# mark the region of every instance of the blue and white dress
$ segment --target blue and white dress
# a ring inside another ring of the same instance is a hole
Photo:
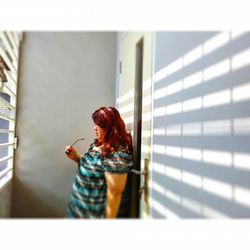
[[[67,209],[67,218],[105,218],[105,214],[107,195],[107,185],[105,177],[105,173],[120,174],[125,174],[129,173],[132,167],[132,154],[126,151],[125,147],[120,146],[117,151],[110,153],[107,157],[103,157],[99,148],[95,146],[95,142],[92,142],[88,151],[80,160],[76,174],[74,178],[70,200]],[[130,189],[128,180],[126,187],[122,195],[122,198],[117,218],[118,217],[124,218],[128,217]]]

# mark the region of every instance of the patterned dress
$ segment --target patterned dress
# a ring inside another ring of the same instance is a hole
[[[93,141],[88,151],[80,160],[76,174],[74,178],[70,200],[67,209],[67,218],[105,218],[105,214],[107,194],[107,185],[105,177],[105,173],[118,174],[125,174],[129,173],[132,166],[132,155],[126,151],[124,147],[120,146],[117,151],[110,154],[106,157],[103,157],[99,148],[95,147],[95,143]],[[126,187],[122,195],[122,199],[117,217],[124,218],[128,217],[129,201],[130,194],[129,181],[127,182]]]

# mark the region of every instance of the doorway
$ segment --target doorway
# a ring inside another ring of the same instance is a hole
[[[134,120],[133,133],[134,131],[133,140],[133,168],[139,171],[141,170],[141,147],[142,139],[141,141],[142,117],[142,97],[143,75],[143,38],[141,38],[135,47],[135,80],[134,103]],[[141,187],[140,175],[133,174],[131,177],[131,205],[130,216],[133,218],[139,218],[140,210],[140,185]]]
[[[133,168],[138,171],[144,171],[150,156],[151,135],[149,133],[151,130],[151,120],[149,119],[151,110],[151,103],[144,100],[151,100],[151,88],[152,66],[152,33],[144,32],[129,32],[121,34],[119,41],[120,50],[120,76],[118,88],[118,108],[126,125],[126,129],[133,135]],[[131,196],[130,217],[135,218],[148,217],[149,205],[145,197],[141,196],[139,192],[144,184],[147,177],[140,175],[131,174],[130,178],[131,184]]]

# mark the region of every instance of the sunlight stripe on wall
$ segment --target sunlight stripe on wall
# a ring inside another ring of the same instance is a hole
[[[168,66],[168,75],[175,73],[175,72],[180,70],[181,68],[182,70],[183,64],[183,59],[182,57],[176,60],[170,64]]]
[[[241,135],[245,135],[250,134],[250,117],[245,117],[243,118],[234,118],[233,121],[233,128],[234,134]]]
[[[230,63],[229,59],[227,59],[220,62],[205,69],[204,69],[203,73],[204,81],[207,81],[213,79],[213,78],[221,76],[229,72],[230,68]]]
[[[181,203],[181,198],[182,200],[181,196],[178,195],[169,190],[166,190],[166,197],[167,197],[171,200],[177,203]]]
[[[183,102],[183,112],[194,110],[197,110],[202,108],[202,97],[198,97],[196,98],[190,99],[186,101]]]
[[[200,202],[195,201],[188,198],[183,198],[182,200],[182,204],[184,207],[189,209],[190,210],[199,214],[201,214],[202,206]]]
[[[182,171],[182,182],[183,182],[190,185],[195,187],[197,188],[201,188],[202,186],[202,180],[201,176],[191,173],[184,171]]]
[[[153,185],[153,189],[159,193],[165,195],[165,188],[161,185],[156,182],[154,182]]]
[[[233,161],[234,167],[241,169],[249,170],[250,172],[250,154],[242,153],[240,153],[236,152],[238,153],[233,153]],[[250,197],[249,198],[250,200]]]
[[[181,181],[181,172],[180,170],[175,168],[175,167],[170,166],[166,166],[166,176],[170,177],[176,180]]]
[[[166,154],[170,156],[181,157],[182,153],[182,149],[181,147],[167,146],[166,147]]]
[[[168,96],[176,93],[182,90],[182,80],[178,80],[180,81],[177,81],[168,85],[167,84],[166,91],[166,95]]]
[[[231,93],[229,89],[227,90],[225,90],[210,94],[204,96],[203,99],[203,107],[208,108],[206,107],[211,107],[221,105],[229,104],[231,99]]]
[[[202,159],[202,150],[200,149],[193,148],[189,148],[183,147],[182,150],[182,157],[186,159],[190,159],[196,161],[201,161]]]
[[[156,117],[165,116],[166,112],[166,107],[158,107],[160,108],[155,108],[153,113],[154,117]]]
[[[197,47],[184,55],[184,66],[186,66],[201,58],[202,56],[202,47],[201,45]]]
[[[163,216],[165,217],[166,216],[165,213],[165,209],[164,205],[161,204],[161,203],[154,199],[152,199],[152,205],[153,209],[154,209]]]
[[[165,165],[163,164],[158,163],[154,162],[153,165],[153,170],[158,173],[161,174],[165,175],[166,169]]]
[[[120,114],[124,115],[125,114],[134,110],[134,103],[131,103],[127,105],[120,108],[119,110]]]
[[[154,81],[155,83],[163,79],[164,78],[168,75],[168,68],[167,66],[163,68],[156,73],[155,73],[154,77]]]
[[[239,37],[244,35],[248,33],[245,31],[235,30],[237,31],[233,30],[235,31],[231,31],[231,39],[234,39],[239,38]]]
[[[240,187],[235,187],[234,190],[234,198],[236,202],[244,205],[248,207],[250,207],[250,189],[248,189]]]
[[[165,210],[166,217],[169,219],[180,219],[180,216],[179,215],[175,213],[171,210],[167,208]]]
[[[182,127],[181,124],[177,124],[179,125],[170,125],[166,126],[166,135],[181,135],[182,131]]]
[[[203,71],[198,71],[200,72],[197,72],[183,79],[183,89],[186,89],[197,85],[201,83],[203,79],[202,72]]]
[[[250,65],[250,48],[249,48],[245,50],[240,52],[232,57],[232,68],[233,70],[237,70],[243,67],[248,66]]]
[[[153,95],[154,100],[156,100],[162,98],[166,96],[166,87],[162,87],[164,88],[161,88],[157,90],[154,91],[154,97]]]
[[[153,147],[153,152],[161,154],[165,154],[165,145],[160,145],[154,144]]]
[[[133,98],[134,96],[134,90],[131,90],[129,91],[125,94],[122,96],[118,98],[117,102],[120,104],[128,100]]]
[[[232,186],[229,184],[228,184],[205,177],[202,182],[203,189],[216,195],[227,199],[232,199],[233,192],[232,190]]]
[[[169,105],[166,106],[166,114],[169,115],[178,113],[182,112],[182,104],[183,103],[180,102],[176,103]]]
[[[204,54],[206,55],[210,53],[223,46],[230,41],[230,33],[228,32],[223,32],[219,34],[211,38],[211,39],[204,43]]]
[[[153,134],[156,135],[166,135],[166,132],[165,127],[161,127],[157,128],[154,128],[153,130]]]
[[[203,134],[206,135],[230,135],[232,132],[232,125],[230,120],[217,120],[215,121],[204,121],[203,124]]]
[[[250,83],[246,83],[244,84],[243,84],[239,86],[233,88],[232,93],[232,97],[234,102],[238,102],[243,101],[250,100]]]
[[[191,136],[192,135],[201,135],[202,131],[202,127],[201,122],[197,122],[195,123],[184,123],[182,126],[182,131],[183,135],[187,136],[187,135]]]
[[[202,213],[205,217],[210,218],[219,218],[221,219],[226,218],[230,218],[230,217],[213,208],[210,207],[203,204],[202,207]]]
[[[231,153],[224,151],[217,151],[207,150],[203,150],[203,161],[206,162],[220,165],[224,166],[228,166],[227,167],[232,165],[232,157]]]

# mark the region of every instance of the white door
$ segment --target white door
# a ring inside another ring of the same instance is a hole
[[[127,129],[132,133],[134,144],[134,155],[135,157],[134,168],[140,171],[146,170],[148,174],[132,177],[132,205],[131,209],[132,217],[148,217],[149,213],[150,201],[148,195],[149,188],[147,183],[148,183],[150,175],[150,165],[149,167],[150,157],[151,131],[151,93],[152,71],[152,33],[148,32],[126,32],[128,33],[123,33],[120,39],[120,56],[121,68],[119,85],[118,102],[119,110],[126,124]],[[142,195],[139,195],[139,188],[142,192]]]

